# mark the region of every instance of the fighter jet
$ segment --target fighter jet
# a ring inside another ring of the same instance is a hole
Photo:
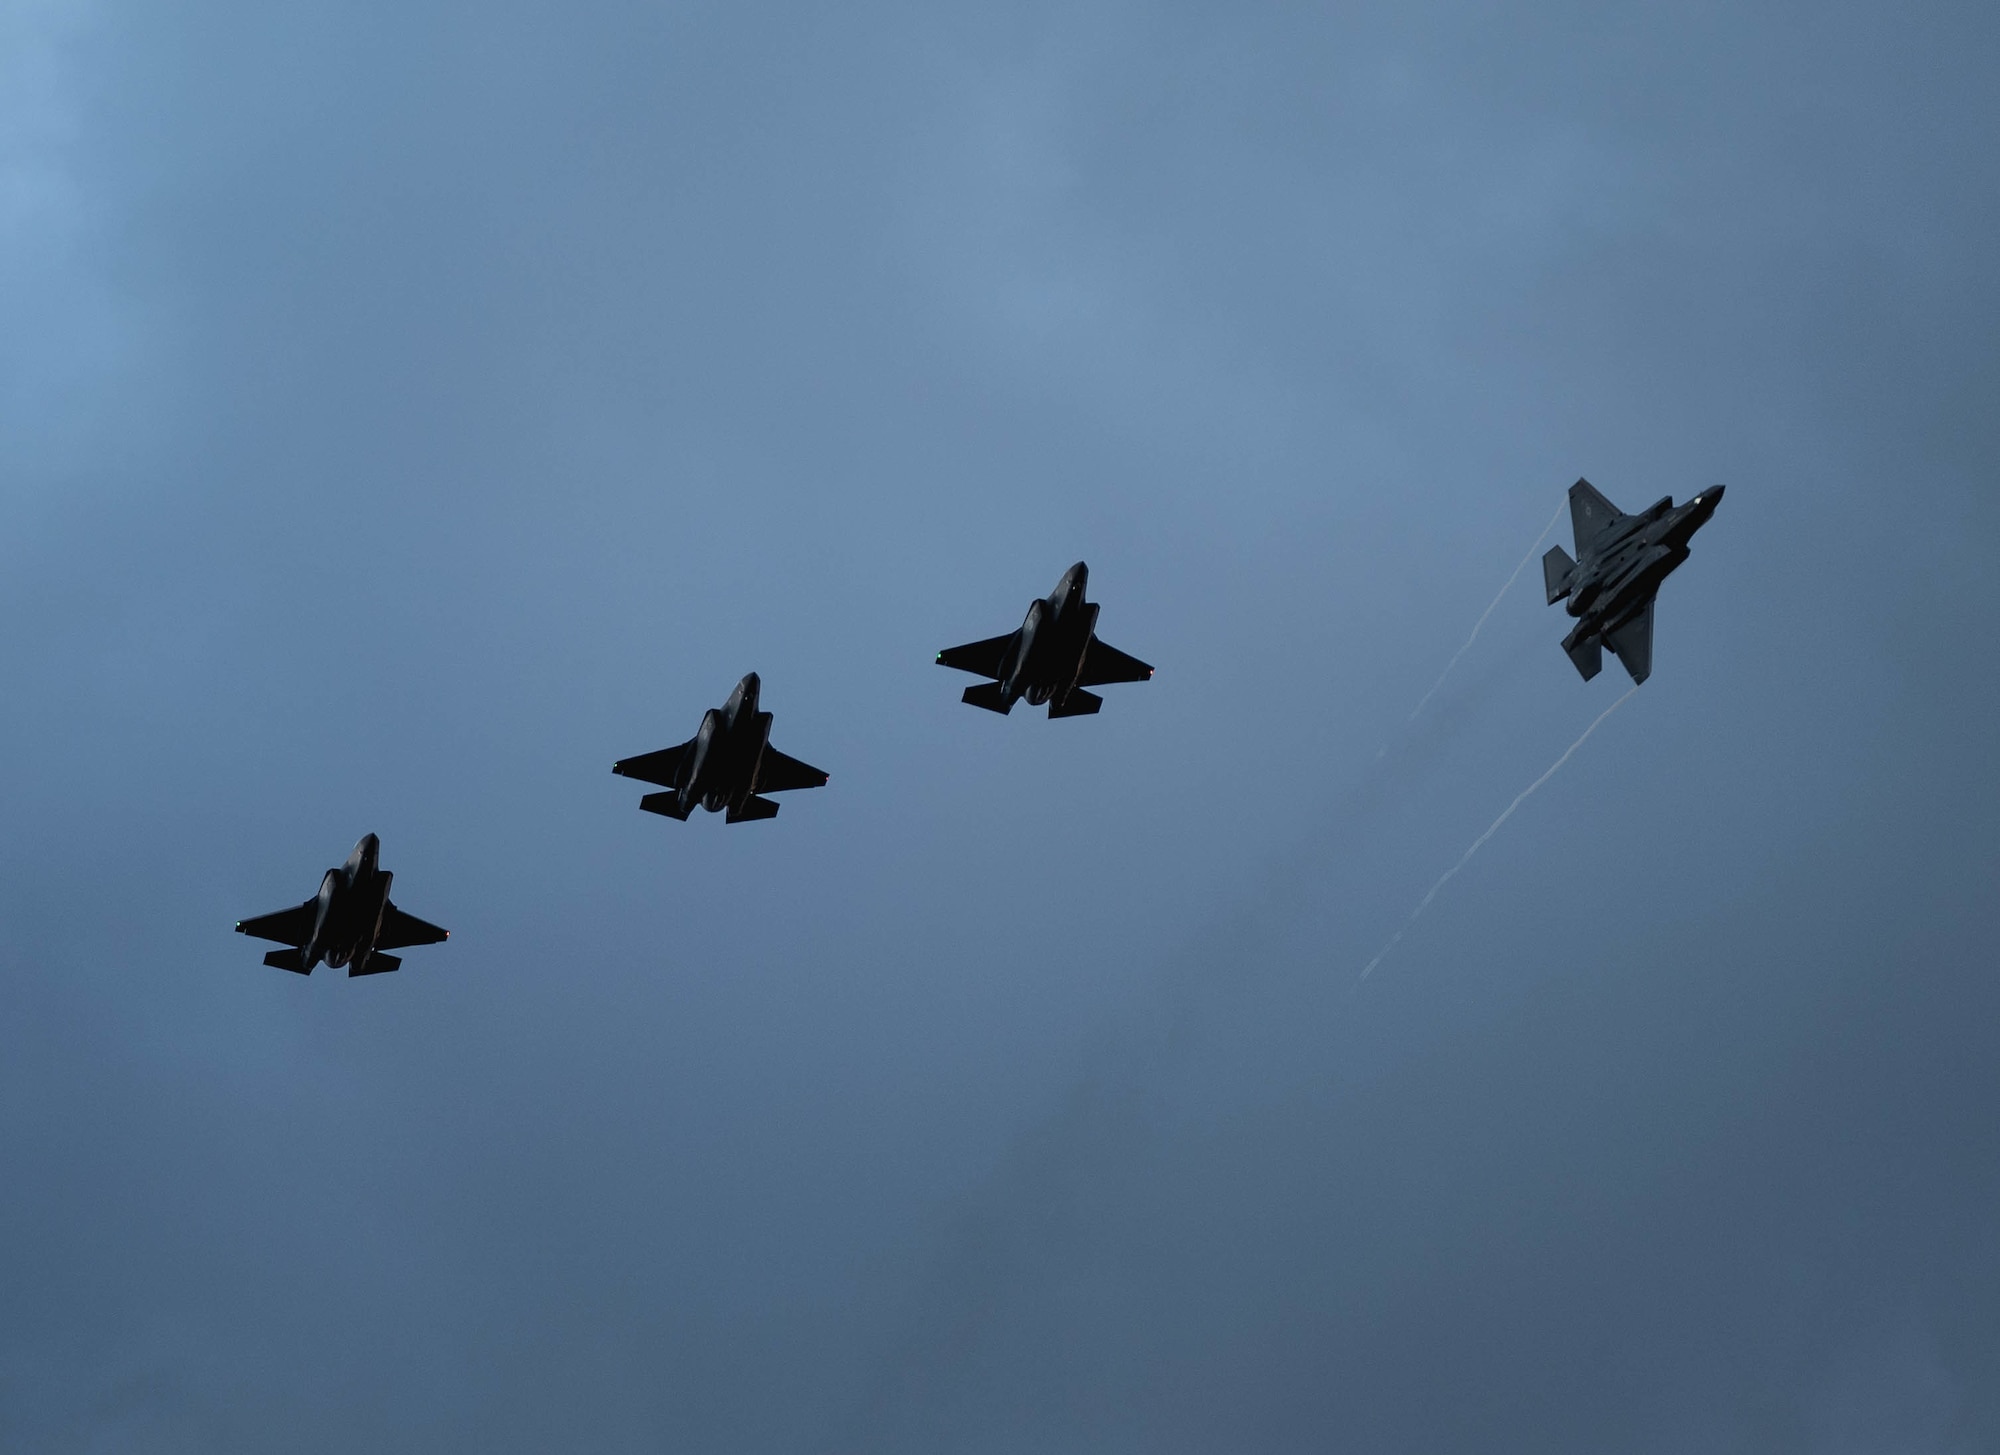
[[[1150,680],[1155,669],[1094,637],[1099,605],[1085,600],[1088,566],[1080,561],[1065,572],[1049,596],[1031,602],[1022,626],[1014,633],[944,650],[935,659],[941,665],[995,680],[965,689],[961,701],[1005,715],[1023,697],[1033,706],[1048,704],[1050,719],[1098,713],[1103,698],[1083,689],[1104,684]]]
[[[1625,515],[1582,478],[1568,491],[1577,556],[1574,562],[1559,545],[1547,552],[1543,560],[1548,604],[1570,598],[1566,611],[1578,623],[1561,644],[1586,682],[1601,670],[1601,648],[1609,645],[1637,685],[1651,674],[1655,597],[1665,577],[1688,558],[1690,537],[1711,518],[1725,491],[1716,484],[1677,507],[1667,496],[1637,515]]]
[[[671,791],[647,794],[640,800],[640,808],[684,821],[698,805],[712,812],[725,810],[727,824],[774,817],[780,806],[759,794],[824,786],[830,775],[784,754],[768,745],[773,715],[759,710],[760,679],[753,671],[742,678],[723,707],[706,712],[695,737],[683,744],[622,760],[613,765],[613,773],[664,786]]]
[[[350,977],[396,971],[402,960],[387,950],[443,942],[449,932],[401,911],[387,897],[393,875],[378,866],[379,838],[371,832],[361,839],[344,865],[326,871],[317,895],[299,906],[237,923],[237,932],[294,947],[265,954],[264,964],[308,975],[321,961],[333,967],[347,966]]]

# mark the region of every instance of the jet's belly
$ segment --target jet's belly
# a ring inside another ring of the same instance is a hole
[[[360,926],[361,917],[357,912],[351,891],[333,905],[322,931],[320,949],[326,963],[335,967],[345,966],[354,955],[361,937]]]
[[[385,914],[391,875],[381,872],[372,884],[349,887],[335,902],[328,916],[323,949],[327,963],[335,967],[344,966],[379,938],[381,922]]]
[[[746,799],[756,792],[764,757],[769,745],[769,738],[773,721],[773,714],[760,711],[746,733],[745,770],[741,776],[739,792],[734,796]]]
[[[1040,705],[1048,700],[1060,670],[1058,663],[1060,655],[1054,632],[1045,628],[1037,633],[1024,657],[1017,679],[1023,695],[1031,705]]]
[[[1664,579],[1685,557],[1664,546],[1657,546],[1643,552],[1628,564],[1606,592],[1600,604],[1600,615],[1606,618],[1621,616],[1641,606],[1656,593]]]
[[[1050,628],[1047,624],[1038,635],[1039,659],[1035,663],[1032,678],[1039,695],[1030,699],[1036,705],[1069,692],[1081,676],[1097,613],[1097,603],[1086,603],[1082,610],[1067,614]]]

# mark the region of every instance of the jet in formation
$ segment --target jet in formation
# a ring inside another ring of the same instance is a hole
[[[326,871],[317,895],[297,907],[239,922],[236,931],[292,947],[265,954],[264,964],[306,975],[322,962],[337,968],[346,965],[350,977],[396,971],[402,959],[385,951],[446,941],[449,932],[401,911],[387,897],[393,875],[379,867],[379,838],[372,832],[361,839],[344,865]]]
[[[1103,698],[1084,689],[1107,684],[1150,680],[1155,669],[1094,637],[1099,606],[1085,600],[1088,566],[1080,561],[1065,572],[1049,596],[1032,601],[1020,628],[1009,634],[948,649],[937,655],[938,664],[993,680],[965,689],[961,701],[1005,715],[1022,698],[1033,706],[1049,705],[1049,718],[1096,714]]]
[[[1724,486],[1715,485],[1676,507],[1668,496],[1635,516],[1623,513],[1582,478],[1569,491],[1577,560],[1557,545],[1543,559],[1548,604],[1568,598],[1567,613],[1578,621],[1561,645],[1586,682],[1600,672],[1602,647],[1610,647],[1637,685],[1646,681],[1651,672],[1654,612],[1657,593],[1664,578],[1689,557],[1689,540],[1711,517],[1724,494]]]
[[[684,744],[621,760],[613,765],[613,773],[665,787],[669,791],[646,794],[640,808],[684,821],[698,805],[712,812],[726,810],[726,823],[775,817],[780,806],[760,794],[824,786],[830,775],[769,746],[772,714],[759,709],[760,679],[755,672],[744,675],[722,708],[706,711],[696,735]]]

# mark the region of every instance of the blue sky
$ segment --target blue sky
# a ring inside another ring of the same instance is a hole
[[[25,1450],[444,1449],[1974,1451],[2000,1438],[1993,944],[1995,507],[1994,20],[1984,7],[1199,6],[843,7],[42,4],[0,21],[0,745],[0,978],[0,1446]],[[1579,474],[1628,509],[1725,481],[1730,496],[1661,597],[1654,677],[1446,888],[1364,987],[1357,973],[1474,838],[1624,689],[1575,678],[1529,570],[1421,717],[1406,719]],[[1089,561],[1105,638],[1159,667],[1088,720],[972,712],[935,651],[1004,630],[1075,559]],[[767,825],[643,816],[611,761],[684,738],[745,670],[761,672],[779,746],[834,775]],[[370,830],[406,908],[454,931],[391,978],[266,972],[234,920],[297,901]]]

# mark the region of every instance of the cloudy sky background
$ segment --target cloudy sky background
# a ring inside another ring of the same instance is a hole
[[[1974,1452],[2000,1447],[2000,931],[1996,612],[2000,14],[1984,5],[1169,6],[14,3],[0,24],[0,1272],[0,1450],[271,1450]],[[1530,568],[1421,717],[1406,719],[1580,473],[1629,509],[1726,481],[1730,496],[1662,597],[1653,678],[1452,882],[1365,985],[1356,976],[1444,869],[1624,688],[1576,680]],[[1004,630],[1076,558],[1090,561],[1104,637],[1160,668],[1080,722],[972,712],[935,651]],[[753,668],[783,748],[834,775],[763,826],[642,816],[611,760],[679,740]],[[365,831],[380,832],[400,903],[454,935],[374,980],[268,972],[232,922],[303,899]]]

